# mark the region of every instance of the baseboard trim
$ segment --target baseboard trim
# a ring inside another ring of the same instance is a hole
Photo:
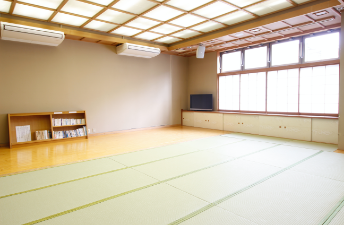
[[[142,128],[138,128],[126,130],[116,131],[107,132],[99,133],[90,134],[87,136],[92,137],[93,137],[112,134],[124,133],[137,131],[148,130],[163,128],[172,127],[176,127],[181,126],[180,124],[176,124],[174,125],[168,125],[152,127]]]
[[[9,144],[7,143],[1,144],[0,142],[0,147],[9,147]]]

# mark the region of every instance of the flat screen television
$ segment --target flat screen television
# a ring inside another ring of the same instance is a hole
[[[213,109],[213,99],[212,94],[191,94],[190,97],[190,110],[208,111],[212,111]]]

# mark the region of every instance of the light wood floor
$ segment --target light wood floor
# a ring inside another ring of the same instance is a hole
[[[15,173],[64,164],[91,159],[143,149],[155,147],[196,139],[205,137],[214,136],[230,132],[223,131],[181,126],[174,126],[172,127],[158,128],[154,129],[135,131],[113,134],[90,137],[89,139],[75,140],[66,142],[43,144],[26,147],[12,148],[0,148],[0,176]]]

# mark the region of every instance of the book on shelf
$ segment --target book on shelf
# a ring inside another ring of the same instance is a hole
[[[85,136],[87,135],[86,130],[86,126],[83,126],[83,128],[79,128],[75,130],[56,131],[53,132],[54,138],[55,139],[59,139],[75,137],[80,137]]]
[[[51,134],[50,130],[40,130],[42,131],[37,131],[35,132],[36,138],[36,140],[42,140],[51,139],[52,137],[51,138]]]
[[[67,119],[57,118],[52,120],[53,122],[53,126],[59,126],[76,125],[81,125],[85,124],[85,119]]]
[[[16,134],[17,142],[24,142],[31,141],[31,134],[30,125],[27,125],[23,126],[16,126]]]

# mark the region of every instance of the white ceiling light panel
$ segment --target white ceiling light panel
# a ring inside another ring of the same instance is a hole
[[[225,0],[230,3],[231,3],[240,7],[244,7],[255,3],[260,1],[262,0]]]
[[[134,16],[132,15],[120,12],[109,9],[103,13],[96,18],[99,19],[115,23],[121,24],[133,18]]]
[[[86,25],[85,28],[94,29],[94,30],[98,30],[102,31],[107,32],[111,30],[116,27],[117,27],[117,25],[113,25],[113,24],[106,23],[99,21],[92,21]]]
[[[269,1],[265,1],[256,5],[251,6],[245,9],[260,16],[266,14],[283,9],[293,6],[293,5],[285,0],[267,0]]]
[[[177,37],[184,38],[188,38],[196,36],[200,34],[201,33],[195,32],[197,31],[188,30],[184,30],[182,31],[174,34],[172,35]]]
[[[150,40],[158,38],[162,36],[162,35],[150,32],[145,32],[136,36],[135,37],[143,39]]]
[[[101,7],[90,4],[74,0],[69,0],[66,5],[65,4],[61,11],[63,11],[75,14],[91,17],[95,15],[97,13],[103,8]]]
[[[125,25],[132,27],[134,27],[142,29],[148,29],[154,26],[159,24],[160,23],[152,20],[151,20],[143,18],[139,18],[141,17],[137,18]]]
[[[193,12],[197,14],[208,18],[213,18],[229,12],[236,10],[236,8],[225,3],[221,2],[216,2],[214,3],[209,5]]]
[[[207,22],[194,27],[192,27],[192,29],[204,32],[207,32],[218,29],[226,27],[224,25],[211,21],[209,21]]]
[[[180,41],[182,40],[177,38],[171,37],[164,37],[155,41],[165,43],[169,44],[172,43],[179,41]]]
[[[188,14],[189,15],[186,15],[171,21],[170,23],[185,27],[188,27],[201,22],[205,21],[206,20],[200,17]]]
[[[13,14],[25,16],[35,18],[44,20],[48,20],[54,11],[42,9],[41,8],[33,7],[27,5],[19,4],[17,3],[14,9]]]
[[[89,0],[87,1],[93,2],[107,6],[108,5],[112,2],[114,1],[112,0]]]
[[[212,1],[213,0],[171,0],[167,2],[167,4],[175,7],[180,8],[184,10],[189,11],[200,6]]]
[[[310,0],[292,0],[298,4],[300,4],[305,2],[312,1]]]
[[[237,11],[235,12],[234,12],[216,19],[216,21],[218,21],[224,23],[228,25],[230,25],[245,21],[249,19],[255,18],[252,15],[242,11]]]
[[[70,25],[76,26],[80,26],[88,20],[88,19],[80,17],[67,14],[63,13],[57,13],[55,17],[51,20],[54,22]]]
[[[0,0],[0,12],[3,12],[8,13],[10,9],[11,3],[11,2]]]
[[[168,7],[162,5],[145,14],[144,15],[144,16],[159,20],[164,21],[168,20],[177,16],[183,13],[184,12]]]
[[[121,27],[117,29],[111,32],[111,33],[127,36],[131,36],[136,34],[142,31],[137,29],[125,27]]]
[[[142,13],[156,5],[157,4],[146,0],[121,0],[118,2],[113,6],[112,7],[129,12],[133,13],[138,14]]]
[[[182,29],[182,28],[174,26],[168,24],[164,24],[160,26],[153,29],[152,30],[152,31],[165,34],[168,34]]]
[[[63,0],[22,0],[20,1],[36,5],[50,8],[55,9],[60,5]]]

